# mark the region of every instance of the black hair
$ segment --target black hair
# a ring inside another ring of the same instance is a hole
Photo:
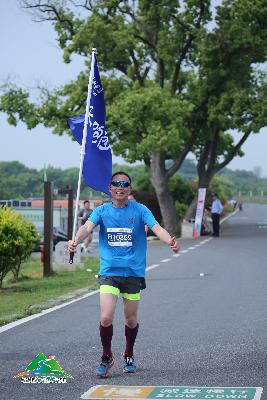
[[[126,173],[122,171],[117,171],[119,172],[115,172],[113,175],[112,174],[111,181],[113,181],[114,176],[119,175],[123,175],[127,176],[130,182],[131,185],[131,177]]]
[[[86,203],[90,203],[88,202],[90,201],[86,200],[82,203],[85,205]]]

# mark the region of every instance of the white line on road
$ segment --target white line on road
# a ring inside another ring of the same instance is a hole
[[[181,255],[176,253],[172,255],[174,256],[172,257],[179,257]]]
[[[195,249],[195,246],[191,246],[193,247],[189,247],[188,250],[192,250]]]
[[[32,315],[18,320],[5,325],[2,327],[0,327],[0,333],[1,333],[22,324],[34,319],[38,318],[44,315],[62,308],[69,305],[86,298],[94,295],[100,291],[98,290],[94,290],[96,291],[91,292],[80,297],[76,299],[70,301],[53,307],[45,310],[37,314]]]
[[[183,253],[187,253],[189,251],[187,250],[183,250],[179,252],[182,254]]]
[[[159,264],[154,264],[146,268],[146,271],[149,271],[160,266]]]
[[[235,211],[231,213],[227,216],[220,220],[222,221],[219,223],[222,223],[239,212],[239,211],[237,208]]]
[[[204,240],[204,243],[206,243],[213,239],[213,237],[209,237],[209,238]]]
[[[165,259],[164,259],[159,262],[165,263],[171,261],[171,259],[169,258]]]

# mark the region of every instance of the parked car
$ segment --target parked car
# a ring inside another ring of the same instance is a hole
[[[63,241],[68,241],[68,238],[65,232],[58,227],[53,227],[53,250],[55,250],[55,247],[58,242]],[[40,251],[40,246],[43,246],[44,244],[44,228],[42,227],[37,227],[36,229],[39,235],[40,240],[38,248],[39,249],[35,251]]]
[[[53,245],[55,246],[58,242],[63,241],[68,241],[68,238],[66,233],[59,228],[58,227],[54,227],[53,230]]]

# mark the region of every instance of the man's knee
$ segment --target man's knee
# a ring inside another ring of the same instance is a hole
[[[103,327],[107,327],[111,325],[113,322],[113,316],[109,315],[101,315],[101,324]]]
[[[135,328],[137,324],[137,315],[135,314],[136,315],[126,316],[125,317],[125,322],[127,326],[131,328]]]

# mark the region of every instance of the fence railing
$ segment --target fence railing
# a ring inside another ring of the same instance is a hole
[[[260,195],[249,194],[245,194],[240,196],[236,196],[236,200],[240,203],[252,203],[263,204],[267,204],[267,195],[263,195],[259,194]]]

